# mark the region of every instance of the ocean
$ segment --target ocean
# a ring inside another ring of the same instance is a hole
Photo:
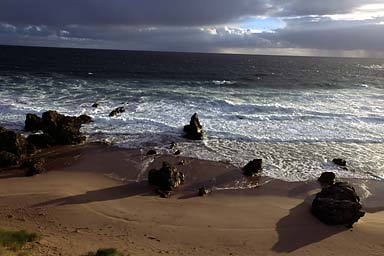
[[[384,180],[384,59],[297,57],[185,53],[145,52],[0,46],[0,125],[22,132],[26,113],[40,114],[47,110],[55,110],[68,115],[87,114],[94,118],[95,122],[82,128],[89,141],[106,141],[122,147],[133,148],[153,148],[163,152],[171,152],[169,146],[172,141],[177,143],[182,155],[205,159],[231,162],[238,167],[255,158],[262,158],[264,162],[263,175],[290,181],[315,179],[324,171],[334,171],[340,177]],[[198,115],[208,137],[202,141],[190,141],[183,138],[183,128],[195,111]],[[331,159],[340,157],[347,159],[348,171],[332,165]],[[109,117],[110,111],[119,106],[125,107],[126,112],[117,117]],[[91,107],[94,102],[100,103],[98,108]]]

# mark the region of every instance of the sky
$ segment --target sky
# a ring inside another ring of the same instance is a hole
[[[384,57],[384,0],[173,0],[0,0],[0,44],[13,45],[114,49],[164,51],[203,52],[257,54],[361,57]]]

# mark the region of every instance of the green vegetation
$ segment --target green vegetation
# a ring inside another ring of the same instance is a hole
[[[23,256],[28,255],[28,254],[27,250],[23,250],[26,248],[24,248],[27,243],[36,241],[40,239],[39,235],[35,233],[30,233],[26,231],[22,230],[23,231],[12,231],[1,229],[0,230],[0,256]]]
[[[124,255],[116,250],[117,249],[111,248],[107,248],[103,249],[98,249],[96,253],[90,252],[83,256],[122,256]]]

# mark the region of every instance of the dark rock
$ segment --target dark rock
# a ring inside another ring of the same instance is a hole
[[[42,118],[41,118],[35,114],[28,113],[26,116],[25,125],[25,131],[29,131],[33,132],[41,130],[42,124]]]
[[[180,165],[185,165],[186,163],[186,161],[184,159],[182,160],[177,164]]]
[[[28,144],[33,146],[38,149],[46,148],[51,146],[55,145],[55,140],[48,134],[32,134],[27,137]]]
[[[1,127],[0,128],[0,151],[4,151],[9,152],[19,157],[26,154],[27,152],[27,142],[25,138],[20,134],[14,132]]]
[[[159,196],[163,198],[167,198],[171,197],[172,194],[170,190],[168,190],[156,189],[156,193],[159,195],[161,195]]]
[[[86,139],[85,138],[80,131],[81,125],[81,124],[77,119],[76,117],[65,116],[63,117],[62,117],[58,123],[57,129],[55,130],[53,134],[48,134],[50,135],[54,138],[57,144],[64,145],[71,145],[78,144],[84,141]]]
[[[9,152],[4,151],[0,151],[0,167],[4,167],[15,166],[19,164],[20,158],[14,154],[13,154]]]
[[[45,163],[45,159],[44,158],[40,158],[38,159],[30,159],[23,164],[23,166],[27,168],[26,173],[25,171],[25,176],[32,176],[46,172],[46,170],[44,167]]]
[[[113,117],[125,112],[125,108],[123,107],[119,107],[115,109],[111,112],[110,112],[109,116],[112,117]]]
[[[149,155],[155,155],[158,153],[154,150],[150,150],[146,153],[147,157]]]
[[[199,187],[198,196],[202,196],[201,197],[206,195],[210,193],[211,191],[208,189],[204,187],[200,188]]]
[[[99,107],[99,103],[96,103],[92,104],[92,107],[95,108]]]
[[[174,155],[180,155],[182,153],[180,152],[182,151],[178,150],[176,151],[175,151]]]
[[[45,133],[49,134],[53,137],[55,137],[56,136],[52,136],[57,132],[59,124],[61,120],[64,116],[55,111],[49,110],[51,111],[47,111],[42,114],[42,129]]]
[[[345,167],[346,165],[346,160],[340,158],[336,158],[332,160],[333,163],[339,166]]]
[[[317,194],[312,204],[312,213],[322,222],[329,225],[345,225],[348,227],[352,227],[352,225],[365,215],[365,212],[361,211],[362,207],[359,202],[360,200],[356,193],[354,188],[350,185],[346,183],[342,182],[338,182],[330,186],[323,188],[322,191]]]
[[[83,114],[84,115],[79,115],[81,116],[77,117],[77,119],[80,123],[81,124],[88,124],[92,122],[93,122],[93,120],[90,116]]]
[[[259,175],[262,169],[262,159],[254,159],[246,164],[243,168],[243,172],[245,176],[251,177],[257,175]]]
[[[335,182],[335,177],[336,179],[335,173],[331,172],[323,172],[319,178],[318,177],[318,181],[322,184],[320,185],[326,186],[333,185]]]
[[[175,142],[171,142],[170,147],[170,149],[176,149],[176,147],[177,147]]]
[[[176,188],[184,183],[184,174],[176,169],[177,168],[171,165],[171,164],[167,162],[163,162],[162,168],[158,170],[154,169],[150,170],[148,176],[148,181],[150,185],[153,185],[159,187],[159,189],[168,191]]]
[[[202,140],[205,134],[204,130],[203,132],[202,126],[199,121],[197,113],[194,113],[191,118],[190,123],[189,125],[185,125],[184,127],[185,137],[189,139],[196,140]]]

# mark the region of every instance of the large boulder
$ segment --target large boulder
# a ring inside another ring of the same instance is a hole
[[[163,162],[162,168],[157,170],[155,169],[150,170],[148,176],[148,181],[150,185],[153,185],[158,187],[159,189],[167,191],[173,190],[184,183],[184,175],[182,172],[178,171],[176,167],[172,166],[171,164],[167,162]]]
[[[361,211],[362,207],[359,201],[360,200],[353,187],[347,183],[343,182],[338,182],[334,184],[324,188],[317,194],[312,204],[312,213],[322,222],[329,225],[345,225],[348,227],[352,227],[352,225],[365,215],[365,212]]]
[[[22,135],[9,130],[2,127],[0,127],[0,151],[4,151],[9,152],[19,157],[27,153],[27,142],[25,138]]]
[[[92,120],[89,116],[83,115],[76,117],[62,115],[55,111],[50,111],[43,112],[42,116],[41,129],[44,133],[41,135],[31,135],[27,138],[30,143],[38,148],[43,148],[47,146],[54,145],[68,145],[77,144],[83,142],[85,138],[80,131],[81,125],[89,122]]]
[[[26,116],[25,125],[25,131],[29,131],[34,132],[41,130],[42,124],[42,118],[38,116],[35,114],[28,113]]]
[[[255,176],[260,174],[262,169],[262,159],[254,159],[246,164],[243,168],[243,174],[246,176],[250,177]]]
[[[15,166],[19,164],[20,158],[21,157],[16,156],[16,155],[6,151],[0,151],[0,167],[4,167]]]
[[[184,127],[185,137],[189,139],[196,140],[202,140],[204,137],[205,133],[203,130],[202,126],[199,121],[197,113],[194,113],[191,118],[190,123],[189,125],[185,125]]]
[[[28,136],[27,140],[30,146],[32,146],[36,148],[37,149],[41,149],[49,147],[55,145],[55,141],[51,135],[45,133],[43,134],[32,134]]]

